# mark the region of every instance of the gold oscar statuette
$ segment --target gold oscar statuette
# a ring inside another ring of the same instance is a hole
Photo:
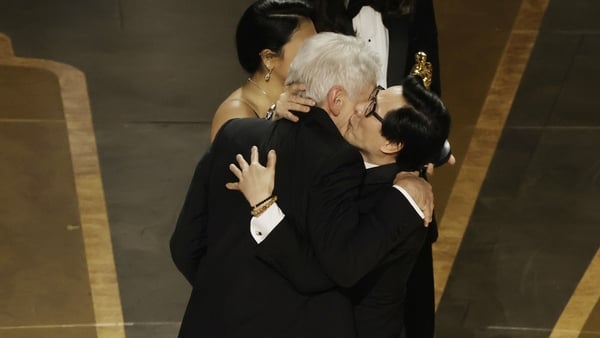
[[[421,77],[423,81],[424,87],[429,90],[432,80],[433,68],[431,62],[427,62],[427,54],[421,51],[420,51],[415,54],[415,63],[411,70],[410,74]]]

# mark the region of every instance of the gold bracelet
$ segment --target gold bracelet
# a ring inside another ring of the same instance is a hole
[[[274,204],[277,200],[278,199],[276,195],[273,195],[273,196],[266,200],[266,201],[262,202],[256,206],[251,210],[251,215],[255,217],[259,216],[267,210],[270,206]]]

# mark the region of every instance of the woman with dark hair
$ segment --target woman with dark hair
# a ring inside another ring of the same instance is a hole
[[[274,109],[274,104],[282,91],[290,64],[305,39],[317,33],[311,19],[313,12],[312,7],[306,0],[259,0],[252,4],[243,14],[238,23],[236,34],[236,44],[239,63],[249,75],[246,82],[227,97],[218,108],[213,118],[211,130],[211,141],[225,122],[233,118],[247,118],[254,117],[271,119]]]

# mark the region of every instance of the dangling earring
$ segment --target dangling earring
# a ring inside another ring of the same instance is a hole
[[[265,81],[269,82],[268,81],[270,80],[271,76],[272,69],[269,69],[267,73],[266,73],[264,77]]]

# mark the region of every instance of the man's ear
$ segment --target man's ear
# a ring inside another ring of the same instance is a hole
[[[334,116],[338,116],[341,112],[341,110],[345,93],[343,88],[338,86],[334,86],[327,92],[327,103],[328,109]]]
[[[380,151],[385,154],[390,155],[394,155],[400,152],[403,148],[403,143],[399,142],[397,142],[387,141],[385,144],[380,147]]]

